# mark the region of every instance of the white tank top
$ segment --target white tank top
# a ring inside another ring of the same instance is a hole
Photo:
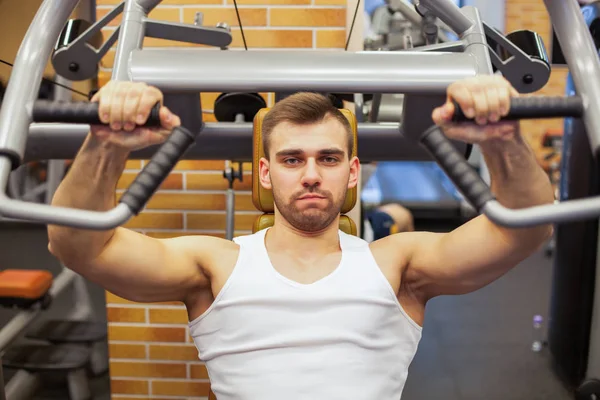
[[[339,231],[342,256],[340,264],[331,274],[312,284],[300,284],[279,274],[271,264],[264,241],[267,228],[254,234],[235,238],[241,249],[234,270],[208,310],[189,323],[190,333],[199,352],[199,359],[205,362],[213,391],[219,400],[293,400],[297,399],[358,400],[400,400],[407,376],[408,368],[417,350],[422,330],[403,310],[391,286],[377,265],[365,240]]]

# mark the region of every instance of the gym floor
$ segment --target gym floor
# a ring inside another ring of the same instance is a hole
[[[537,353],[531,351],[533,315],[540,314],[547,318],[552,271],[552,260],[541,251],[531,257],[505,276],[483,289],[469,295],[440,297],[431,301],[428,306],[422,341],[411,367],[402,400],[442,399],[447,400],[542,400],[565,400],[574,398],[551,370],[548,350]],[[16,234],[14,230],[0,230],[0,250],[10,265],[12,257],[6,255],[16,248],[15,241],[27,234],[30,243],[37,242],[40,247],[45,245],[43,232],[28,233]],[[94,400],[110,400],[109,377],[106,375],[93,380]],[[50,384],[34,400],[67,399],[64,389]],[[99,319],[105,318],[105,309],[101,302],[93,301]],[[94,297],[101,296],[102,292],[99,288],[89,285]],[[417,229],[432,229],[417,223]],[[7,321],[0,317],[0,327]],[[11,371],[5,371],[8,379]]]

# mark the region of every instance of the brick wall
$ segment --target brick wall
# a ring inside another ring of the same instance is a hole
[[[205,367],[198,361],[197,352],[188,333],[186,311],[181,303],[141,304],[130,302],[107,292],[107,313],[109,324],[109,348],[112,400],[147,399],[205,398],[210,391]],[[204,234],[224,237],[225,223],[225,192],[228,184],[222,176],[225,160],[207,161],[182,160],[148,204],[144,212],[129,222],[126,226],[153,237],[170,237],[186,234]],[[258,48],[339,49],[345,46],[346,0],[239,0],[238,5],[249,50]],[[170,21],[193,23],[196,11],[204,13],[204,26],[213,26],[219,22],[227,22],[232,28],[233,40],[231,48],[239,50],[244,48],[232,0],[165,0],[150,14],[151,18]],[[251,201],[251,164],[244,165],[245,174],[243,182],[236,181],[236,235],[250,233],[255,219],[258,214]],[[130,160],[118,185],[118,194],[123,191],[143,166],[145,161]],[[201,94],[204,121],[215,121],[212,111],[217,93]],[[109,78],[116,46],[102,60],[101,84]],[[121,0],[97,0],[98,19],[111,10]],[[192,47],[192,45],[146,38],[145,47],[178,46]],[[106,39],[121,18],[117,18],[103,31]],[[273,93],[263,93],[269,105],[273,103]]]

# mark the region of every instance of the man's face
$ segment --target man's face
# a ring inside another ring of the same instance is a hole
[[[347,134],[343,125],[333,118],[326,118],[323,122],[307,125],[294,125],[285,121],[275,127],[270,138],[270,162],[263,158],[260,162],[260,177],[262,186],[272,191],[276,208],[288,223],[297,229],[306,232],[319,232],[331,225],[337,218],[345,200],[347,190],[356,186],[359,172],[359,160],[355,157],[349,160],[347,150]]]

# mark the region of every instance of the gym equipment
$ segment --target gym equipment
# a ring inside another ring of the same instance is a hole
[[[51,61],[57,73],[67,79],[74,81],[85,80],[96,76],[99,62],[119,38],[121,27],[117,28],[104,44],[101,44],[102,37],[101,29],[113,20],[125,10],[130,13],[137,10],[125,9],[125,2],[122,2],[102,18],[90,26],[86,20],[70,19],[61,31],[52,54]],[[136,12],[136,16],[143,24],[143,36],[197,44],[202,44],[225,48],[231,43],[232,38],[228,25],[221,23],[214,28],[200,26],[202,22],[197,17],[194,25],[153,20]]]
[[[409,140],[421,143],[452,179],[455,184],[478,211],[484,213],[497,224],[514,227],[591,218],[600,215],[597,202],[591,199],[518,210],[508,210],[496,202],[483,182],[467,185],[459,179],[462,175],[452,169],[455,164],[462,166],[463,157],[457,152],[460,161],[446,158],[455,147],[448,149],[439,130],[432,128],[421,134],[430,124],[430,108],[442,102],[444,90],[453,81],[470,76],[492,73],[492,63],[504,74],[517,64],[520,70],[516,75],[507,74],[518,90],[524,91],[536,88],[549,74],[546,62],[528,56],[516,46],[509,47],[508,52],[523,55],[504,62],[484,44],[486,34],[497,44],[511,43],[491,28],[486,31],[475,8],[466,6],[461,10],[450,1],[423,1],[419,4],[436,15],[459,35],[464,46],[464,53],[443,52],[444,47],[436,45],[436,51],[406,52],[247,52],[214,51],[210,59],[205,51],[180,51],[176,49],[140,49],[143,37],[150,29],[155,35],[162,23],[150,22],[144,16],[160,2],[156,0],[128,0],[123,4],[129,17],[123,21],[121,28],[128,35],[120,34],[112,79],[140,80],[166,91],[238,90],[283,91],[295,89],[341,92],[393,92],[405,94],[402,131]],[[6,186],[6,173],[20,164],[25,148],[27,124],[36,117],[26,110],[31,109],[31,90],[23,90],[23,81],[36,82],[41,69],[30,64],[48,54],[49,38],[60,31],[58,22],[77,4],[74,0],[43,3],[21,47],[6,94],[8,100],[0,112],[0,172],[1,184]],[[63,225],[100,229],[118,226],[138,212],[156,187],[155,183],[169,171],[168,166],[181,156],[180,151],[190,146],[196,137],[182,127],[171,136],[166,147],[161,147],[133,185],[138,191],[127,190],[118,207],[105,213],[42,206],[2,199],[0,213],[13,217]],[[581,29],[581,37],[589,40],[574,41],[565,51],[565,55],[586,56],[593,43],[580,14],[572,12],[563,3],[547,0],[546,4],[559,35]],[[539,99],[524,99],[537,103],[540,113],[532,117],[582,116],[591,129],[600,121],[593,112],[583,113],[581,99],[554,103],[558,106],[572,104],[581,107],[576,114],[561,114]],[[586,108],[593,107],[600,89],[593,79],[587,79],[582,90],[591,91]],[[148,180],[173,141],[179,141],[166,164],[161,165],[153,179]],[[575,63],[573,75],[576,81],[595,71]],[[36,24],[53,12],[53,20],[42,35]],[[595,150],[600,138],[590,132],[589,138]],[[10,114],[12,124],[4,124]],[[29,46],[33,40],[38,47]],[[443,75],[439,70],[440,64],[444,69]],[[600,63],[593,66],[600,71]],[[516,118],[529,116],[521,113]],[[369,71],[360,68],[368,65]]]
[[[42,312],[50,306],[53,299],[59,296],[68,288],[74,286],[81,277],[67,268],[63,268],[62,272],[54,278],[49,272],[42,270],[5,270],[0,272],[0,306],[19,309],[20,311],[0,331],[0,382],[2,375],[2,367],[20,370],[6,385],[0,385],[0,399],[10,399],[26,397],[23,390],[30,396],[36,389],[36,381],[29,380],[32,374],[45,371],[61,371],[67,374],[70,398],[74,400],[89,400],[91,393],[86,373],[92,354],[91,349],[67,344],[54,345],[48,344],[35,344],[11,345],[15,340],[35,319]],[[65,315],[69,320],[89,317],[89,309],[85,298],[74,299],[75,309]],[[86,325],[88,321],[80,321],[79,324]],[[24,385],[20,382],[31,382],[31,385]],[[38,337],[46,340],[43,334]]]
[[[51,198],[64,176],[67,165],[70,161],[58,160],[43,160],[29,163],[25,163],[13,170],[9,177],[7,193],[12,199],[20,200],[29,202],[46,203],[51,203]],[[37,100],[41,99],[59,101],[66,101],[70,99],[71,95],[68,90],[70,83],[63,78],[59,76],[55,78],[55,82],[62,86],[57,86],[46,80],[42,81]]]
[[[600,48],[600,3],[596,2],[592,2],[592,3],[581,6],[581,13],[592,37],[596,48]],[[551,52],[551,61],[554,66],[567,66],[567,62],[563,53],[561,46],[561,44],[557,38],[556,33],[553,29],[552,33],[550,46]]]
[[[179,159],[194,142],[196,135],[181,126],[174,129],[160,148],[152,157],[148,164],[137,177],[120,199],[120,204],[112,210],[107,212],[93,212],[62,209],[62,212],[72,213],[67,218],[77,227],[86,227],[90,224],[96,229],[105,229],[117,226],[139,212],[151,196],[170,172]],[[83,122],[91,124],[102,124],[98,115],[98,103],[73,102],[56,102],[36,101],[32,106],[31,116],[33,120],[40,121]],[[60,208],[52,207],[46,205],[20,202],[29,206],[31,211],[45,213],[55,208],[54,218],[48,213],[49,221],[58,221],[62,220]],[[158,126],[160,122],[158,115],[158,104],[153,109],[145,125],[150,126]],[[0,169],[9,167],[10,159],[2,159]],[[15,212],[17,210],[16,201],[6,198],[8,206],[12,201]],[[2,184],[6,187],[6,176]]]
[[[598,323],[600,316],[600,296],[597,292],[600,285],[600,276],[598,272],[598,220],[593,220],[560,223],[555,226],[553,253],[554,257],[548,338],[548,347],[558,374],[568,386],[575,389],[577,400],[587,400],[600,398],[600,365],[598,331]],[[582,120],[569,118],[564,120],[560,169],[560,179],[557,198],[561,201],[570,201],[599,195],[600,179],[598,172],[598,154],[589,142],[589,129]],[[567,77],[566,96],[573,96],[582,92],[581,81],[575,81],[575,76],[570,73]],[[596,3],[582,8],[582,12],[588,25],[599,22],[596,18],[589,19],[591,10],[600,10],[600,4]],[[597,54],[600,47],[596,41],[594,45]]]
[[[140,80],[156,86],[167,94],[205,91],[280,92],[303,90],[355,93],[405,93],[403,116],[401,129],[389,131],[394,139],[382,140],[375,145],[380,156],[389,156],[388,149],[419,150],[418,138],[431,123],[431,108],[444,102],[446,86],[458,79],[491,72],[491,65],[496,64],[501,71],[513,68],[518,57],[513,57],[510,62],[504,62],[484,44],[486,31],[475,7],[465,7],[461,10],[451,1],[429,1],[421,3],[458,34],[463,51],[447,52],[444,44],[422,47],[428,51],[404,52],[325,52],[263,51],[243,52],[202,49],[141,49],[144,36],[178,39],[173,32],[197,32],[200,27],[181,24],[173,25],[147,19],[147,14],[158,4],[159,0],[127,0],[92,26],[80,38],[55,52],[72,52],[86,35],[92,34],[121,10],[127,14],[118,31],[118,43],[112,79]],[[21,46],[7,90],[5,105],[0,112],[0,182],[5,187],[5,175],[23,161],[27,143],[32,141],[27,134],[30,122],[39,122],[32,113],[31,82],[39,82],[40,67],[52,52],[54,41],[77,2],[73,0],[46,1],[42,4]],[[97,229],[119,226],[140,209],[154,185],[147,185],[138,194],[137,199],[131,198],[132,191],[128,190],[117,207],[105,213],[59,208],[2,199],[0,203],[0,214],[14,218]],[[528,56],[514,45],[510,51],[521,55],[520,72],[534,76],[532,81],[514,83],[522,91],[536,90],[546,82],[549,72],[546,64]],[[152,161],[142,172],[144,179],[137,179],[133,186],[138,186],[158,164]],[[185,139],[187,148],[195,138],[176,130],[174,135]],[[210,142],[210,157],[219,157],[214,141]],[[49,124],[54,129],[66,129],[71,133],[74,129],[68,125]],[[213,140],[207,134],[209,124],[203,124],[201,138]],[[223,135],[220,140],[232,152],[231,140]],[[243,150],[247,160],[251,158],[251,146]],[[368,152],[367,141],[361,141],[361,148]],[[463,153],[467,145],[454,143]],[[496,34],[495,43],[502,42],[502,35]],[[49,153],[46,158],[56,158],[57,154]],[[212,32],[227,33],[216,27]],[[167,172],[169,168],[162,168],[159,175]],[[71,118],[62,122],[77,122]],[[456,50],[456,44],[452,43],[451,48]],[[174,151],[170,160],[176,159]]]
[[[259,110],[266,107],[264,99],[257,93],[223,93],[219,95],[215,101],[214,108],[214,115],[219,122],[230,122],[243,123],[247,121],[251,121]],[[225,169],[223,173],[224,178],[228,180],[228,187],[226,195],[226,239],[232,240],[235,228],[235,195],[233,187],[235,179],[243,180],[243,163],[238,163],[238,170],[233,170],[231,160],[226,160]]]
[[[493,200],[488,188],[478,187],[477,192],[470,192],[480,184],[465,186],[451,164],[463,164],[459,161],[445,158],[450,150],[445,149],[446,142],[429,139],[443,137],[438,129],[432,128],[421,134],[430,124],[430,109],[444,100],[444,90],[450,82],[469,76],[492,73],[492,63],[504,74],[517,64],[520,69],[518,74],[507,74],[518,90],[524,91],[538,88],[540,75],[546,81],[549,73],[547,63],[535,57],[530,57],[514,45],[506,50],[523,57],[511,57],[509,62],[503,61],[484,44],[486,35],[490,35],[495,43],[502,45],[510,42],[494,29],[485,30],[475,7],[465,7],[461,10],[450,1],[423,1],[419,5],[430,10],[459,35],[464,46],[464,53],[450,53],[441,51],[444,47],[436,47],[437,51],[411,52],[272,52],[243,52],[215,51],[211,58],[206,57],[207,52],[181,51],[174,49],[140,50],[145,31],[160,28],[160,23],[149,23],[144,16],[160,2],[156,0],[129,0],[124,3],[129,16],[120,26],[127,35],[121,35],[112,78],[140,80],[166,91],[194,91],[218,89],[284,91],[291,89],[368,92],[399,92],[405,94],[402,130],[407,139],[422,143],[475,208],[500,225],[518,227],[569,220],[581,220],[599,215],[597,202],[592,199],[518,210],[508,210]],[[36,205],[4,199],[0,204],[0,213],[17,218],[96,229],[116,227],[138,212],[170,169],[169,165],[177,160],[196,138],[182,126],[177,129],[136,180],[123,197],[115,209],[102,213]],[[37,107],[31,112],[31,102],[19,83],[28,77],[25,66],[45,53],[27,46],[37,38],[37,49],[47,48],[49,34],[41,35],[35,22],[53,12],[56,21],[72,8],[75,0],[64,0],[52,3],[44,2],[24,40],[6,94],[8,100],[0,112],[0,152],[4,157],[0,162],[2,185],[6,185],[5,176],[9,169],[18,166],[23,158],[28,120],[36,121]],[[594,113],[583,113],[582,101],[578,98],[553,103],[535,99],[524,99],[539,105],[536,115],[519,114],[514,117],[583,116],[587,124],[596,124]],[[569,21],[581,22],[581,13],[577,17],[552,1],[547,1],[547,8],[554,18],[556,30],[574,28],[567,25]],[[557,114],[552,106],[574,105],[578,112],[574,114]],[[587,49],[584,41],[575,43],[564,53],[570,53],[573,47],[582,50],[572,54],[582,56]],[[176,141],[169,160],[161,165],[158,161]],[[574,77],[582,79],[590,70],[575,70]],[[600,139],[590,133],[589,138],[595,149]],[[600,90],[586,81],[586,90]],[[587,29],[582,29],[584,36],[592,43]],[[179,60],[178,71],[173,70],[174,60]],[[593,106],[596,97],[590,96],[589,106]],[[4,123],[9,114],[12,122],[10,126]],[[59,32],[55,22],[50,32]],[[64,122],[82,122],[68,117]],[[239,65],[245,65],[245,69],[233,71]],[[369,66],[369,72],[360,69],[362,65]],[[440,75],[439,64],[447,69]],[[35,68],[30,68],[30,75],[35,75]],[[347,65],[340,72],[338,65]],[[50,116],[61,109],[51,110]],[[93,31],[95,24],[87,32]]]
[[[600,305],[598,263],[599,236],[597,220],[561,222],[555,226],[554,262],[549,326],[548,333],[549,348],[558,374],[570,387],[575,388],[578,400],[600,399],[600,342],[598,338],[600,315]],[[599,194],[598,155],[596,144],[589,138],[597,132],[589,120],[565,119],[561,158],[559,194],[560,201],[570,201],[585,199]],[[554,29],[552,48],[552,60],[554,64],[568,64],[571,72],[567,78],[566,96],[590,95],[588,85],[594,85],[596,75],[582,75],[580,67],[574,68],[573,63],[577,54],[560,38],[561,31]],[[596,61],[600,47],[600,3],[595,2],[581,7],[578,11],[580,23],[572,34],[576,42],[585,47],[585,59]],[[574,5],[569,12],[576,14]]]
[[[560,182],[560,156],[562,152],[562,133],[552,132],[546,132],[542,138],[542,147],[550,150],[543,158],[544,162],[549,163],[543,166],[549,177],[551,184],[555,186],[555,197],[556,199],[560,198],[560,192],[558,186]],[[552,256],[556,245],[555,235],[553,235],[545,246],[545,254],[548,258]]]
[[[462,223],[477,214],[435,162],[425,161],[379,161],[378,167],[369,185],[370,192],[366,195],[368,201],[374,191],[379,191],[376,202],[367,201],[366,210],[388,203],[399,203],[408,208],[415,219],[431,219],[437,221],[446,220],[450,222]],[[494,71],[503,70],[504,76],[513,82],[531,83],[532,77],[516,66],[530,59],[536,59],[550,71],[550,66],[544,46],[538,34],[528,30],[518,30],[504,36],[484,23],[487,42],[498,58],[492,66]],[[366,112],[369,122],[400,122],[400,112],[404,106],[404,94],[375,93],[372,97],[372,102]],[[411,43],[417,46],[421,46],[438,43],[432,39],[430,43],[424,43],[421,30],[426,28],[427,24],[437,27],[434,21],[428,22],[426,17],[431,15],[430,11],[424,10],[420,13],[412,9],[402,9],[408,20],[420,23],[419,27],[413,26]],[[410,48],[397,48],[398,51],[411,50]],[[506,68],[506,63],[511,63],[514,68]],[[374,44],[367,39],[365,46]],[[410,16],[415,13],[421,20]],[[514,52],[515,46],[522,52]],[[393,49],[389,46],[381,50]],[[472,146],[468,146],[467,151],[471,150]]]
[[[405,0],[387,0],[386,4],[376,9],[371,18],[371,29],[376,37],[367,37],[364,41],[364,50],[384,50],[388,51],[401,50],[407,50],[425,45],[435,44],[441,42],[448,42],[451,31],[446,25],[438,21],[434,14],[428,11],[423,14],[419,13],[416,7]]]
[[[219,122],[242,122],[251,121],[259,109],[266,107],[266,104],[263,98],[257,93],[221,93],[215,101],[214,110],[214,115]]]

